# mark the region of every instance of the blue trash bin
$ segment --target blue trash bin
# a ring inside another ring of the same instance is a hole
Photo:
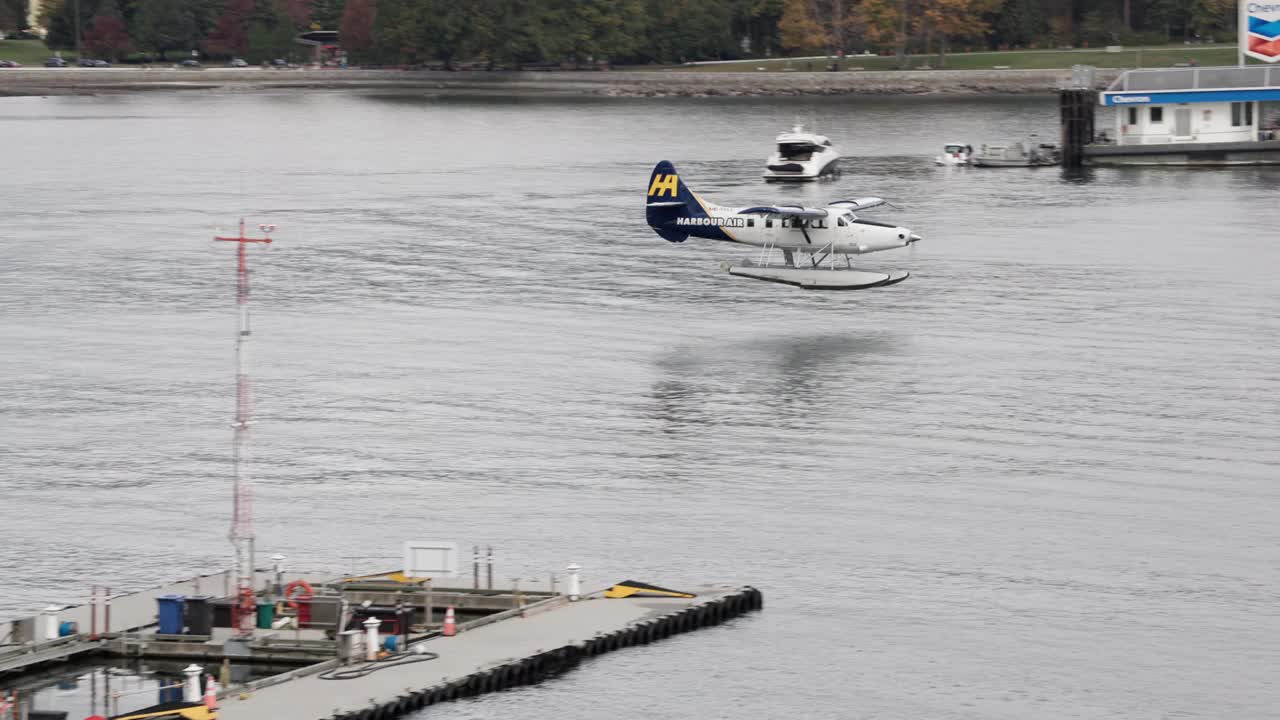
[[[184,615],[185,595],[163,595],[157,597],[158,613],[158,626],[157,633],[162,634],[171,634],[175,635],[182,634],[184,627]]]

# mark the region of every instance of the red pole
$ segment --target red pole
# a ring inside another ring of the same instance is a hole
[[[235,473],[233,488],[233,508],[230,538],[235,553],[236,599],[232,606],[234,627],[238,637],[252,636],[256,611],[254,537],[252,514],[251,486],[248,475],[247,441],[251,418],[249,381],[247,369],[247,350],[250,333],[248,309],[249,291],[246,245],[250,243],[270,244],[270,237],[256,238],[245,237],[245,221],[241,217],[238,237],[215,237],[219,241],[237,242],[237,303],[239,307],[239,329],[236,346],[237,399],[233,441]],[[265,234],[274,230],[275,225],[259,225]]]

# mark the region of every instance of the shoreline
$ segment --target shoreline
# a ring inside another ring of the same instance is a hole
[[[930,70],[814,72],[722,72],[619,70],[610,71],[496,72],[411,70],[211,68],[199,70],[117,67],[109,68],[24,68],[0,70],[0,97],[119,94],[137,92],[193,90],[247,91],[268,90],[344,90],[401,92],[410,91],[434,94],[525,95],[559,97],[742,97],[873,95],[1012,95],[1053,93],[1071,75],[1071,70]],[[1098,69],[1098,82],[1108,82],[1122,71]]]

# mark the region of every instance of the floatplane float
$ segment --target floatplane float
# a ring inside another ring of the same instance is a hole
[[[875,196],[830,202],[826,207],[774,206],[730,208],[708,203],[686,186],[671,163],[663,160],[654,167],[647,190],[646,215],[648,224],[661,237],[673,243],[683,242],[691,236],[760,247],[759,259],[721,265],[731,275],[819,290],[852,290],[893,285],[908,278],[908,272],[878,272],[853,268],[850,256],[907,247],[922,238],[907,228],[860,218],[854,213],[889,203]],[[781,263],[772,260],[775,248],[783,253]]]

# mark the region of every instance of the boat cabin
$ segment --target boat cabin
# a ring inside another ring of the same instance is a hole
[[[1280,69],[1267,66],[1201,67],[1125,71],[1100,96],[1101,105],[1115,108],[1114,132],[1108,140],[1118,145],[1163,145],[1179,143],[1245,143],[1280,139]]]

